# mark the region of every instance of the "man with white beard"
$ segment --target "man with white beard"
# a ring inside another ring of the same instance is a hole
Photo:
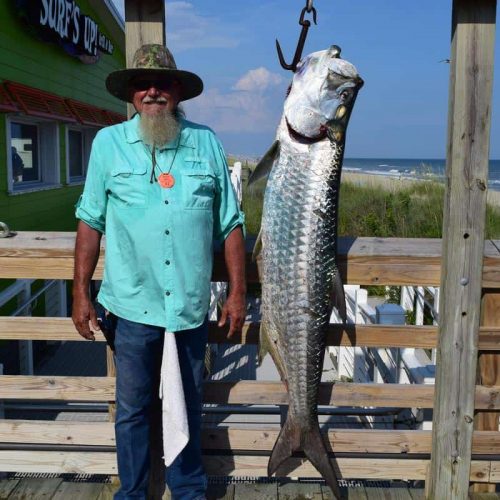
[[[233,191],[223,149],[210,128],[187,121],[178,106],[179,102],[198,96],[204,88],[201,79],[193,73],[177,69],[171,53],[162,45],[145,45],[136,52],[132,68],[111,73],[106,82],[108,92],[134,105],[137,113],[131,120],[100,130],[93,143],[84,191],[77,205],[76,215],[79,220],[75,250],[75,271],[73,293],[73,322],[81,336],[93,340],[95,331],[116,324],[115,350],[116,376],[116,434],[118,469],[121,485],[114,499],[147,498],[149,470],[149,416],[152,400],[158,392],[161,367],[161,391],[175,391],[167,397],[175,411],[186,403],[188,433],[186,437],[174,427],[163,429],[167,484],[174,499],[204,499],[207,483],[201,460],[201,424],[202,382],[207,334],[207,314],[209,305],[213,238],[222,241],[229,278],[229,295],[221,313],[220,327],[230,319],[229,336],[242,329],[245,313],[243,217]],[[100,239],[106,233],[106,252],[104,276],[97,299],[106,312],[100,324],[89,296],[89,286],[99,255]],[[173,379],[163,378],[167,371]]]

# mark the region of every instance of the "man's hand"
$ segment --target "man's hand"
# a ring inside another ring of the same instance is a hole
[[[245,258],[245,249],[242,228],[238,225],[228,236],[223,244],[223,248],[227,270],[229,275],[229,288],[230,292],[226,302],[223,307],[220,320],[218,324],[219,328],[227,322],[228,315],[230,319],[230,327],[227,337],[229,338],[236,332],[241,332],[244,322],[246,314],[246,307]]]
[[[95,310],[88,296],[82,295],[78,295],[73,297],[72,320],[79,334],[83,337],[89,340],[95,340],[94,332],[100,330]]]
[[[235,333],[241,332],[245,320],[246,312],[246,301],[244,292],[240,293],[235,292],[229,294],[227,300],[223,306],[218,326],[221,327],[225,325],[229,315],[230,323],[229,330],[227,336],[228,339]]]
[[[95,340],[93,331],[100,330],[95,311],[89,297],[89,285],[98,260],[100,249],[101,233],[86,224],[81,220],[78,225],[75,247],[75,265],[73,285],[73,299],[72,320],[79,334],[85,338],[91,340]]]

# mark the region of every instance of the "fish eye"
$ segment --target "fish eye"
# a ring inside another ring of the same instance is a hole
[[[350,89],[344,89],[340,94],[340,98],[343,103],[349,102],[351,100],[352,96],[352,90]]]

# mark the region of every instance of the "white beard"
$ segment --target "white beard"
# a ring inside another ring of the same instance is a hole
[[[154,114],[146,114],[144,113],[140,115],[140,130],[144,143],[150,146],[156,147],[160,147],[174,140],[178,135],[180,130],[180,126],[178,118],[176,114],[172,113],[167,109],[164,109]]]

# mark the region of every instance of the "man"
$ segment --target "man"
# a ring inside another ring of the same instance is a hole
[[[115,346],[116,379],[116,433],[118,468],[121,486],[114,499],[146,498],[149,468],[149,409],[157,391],[163,341],[175,337],[189,425],[189,442],[166,471],[166,480],[174,499],[205,499],[206,478],[201,461],[201,391],[207,335],[207,314],[209,303],[213,237],[222,241],[229,278],[229,294],[221,315],[220,327],[230,318],[229,336],[241,329],[245,314],[243,217],[233,192],[222,147],[211,129],[186,121],[178,106],[179,102],[198,96],[204,88],[201,79],[193,73],[178,70],[168,49],[159,45],[145,45],[136,52],[132,68],[111,73],[105,83],[109,92],[122,100],[133,103],[137,113],[130,121],[102,129],[94,139],[84,192],[77,205],[76,215],[79,219],[75,252],[75,273],[73,295],[73,321],[79,333],[87,339],[94,339],[94,331],[99,329],[95,311],[89,299],[89,284],[98,259],[101,235],[106,233],[106,252],[104,277],[97,300],[117,319]]]

